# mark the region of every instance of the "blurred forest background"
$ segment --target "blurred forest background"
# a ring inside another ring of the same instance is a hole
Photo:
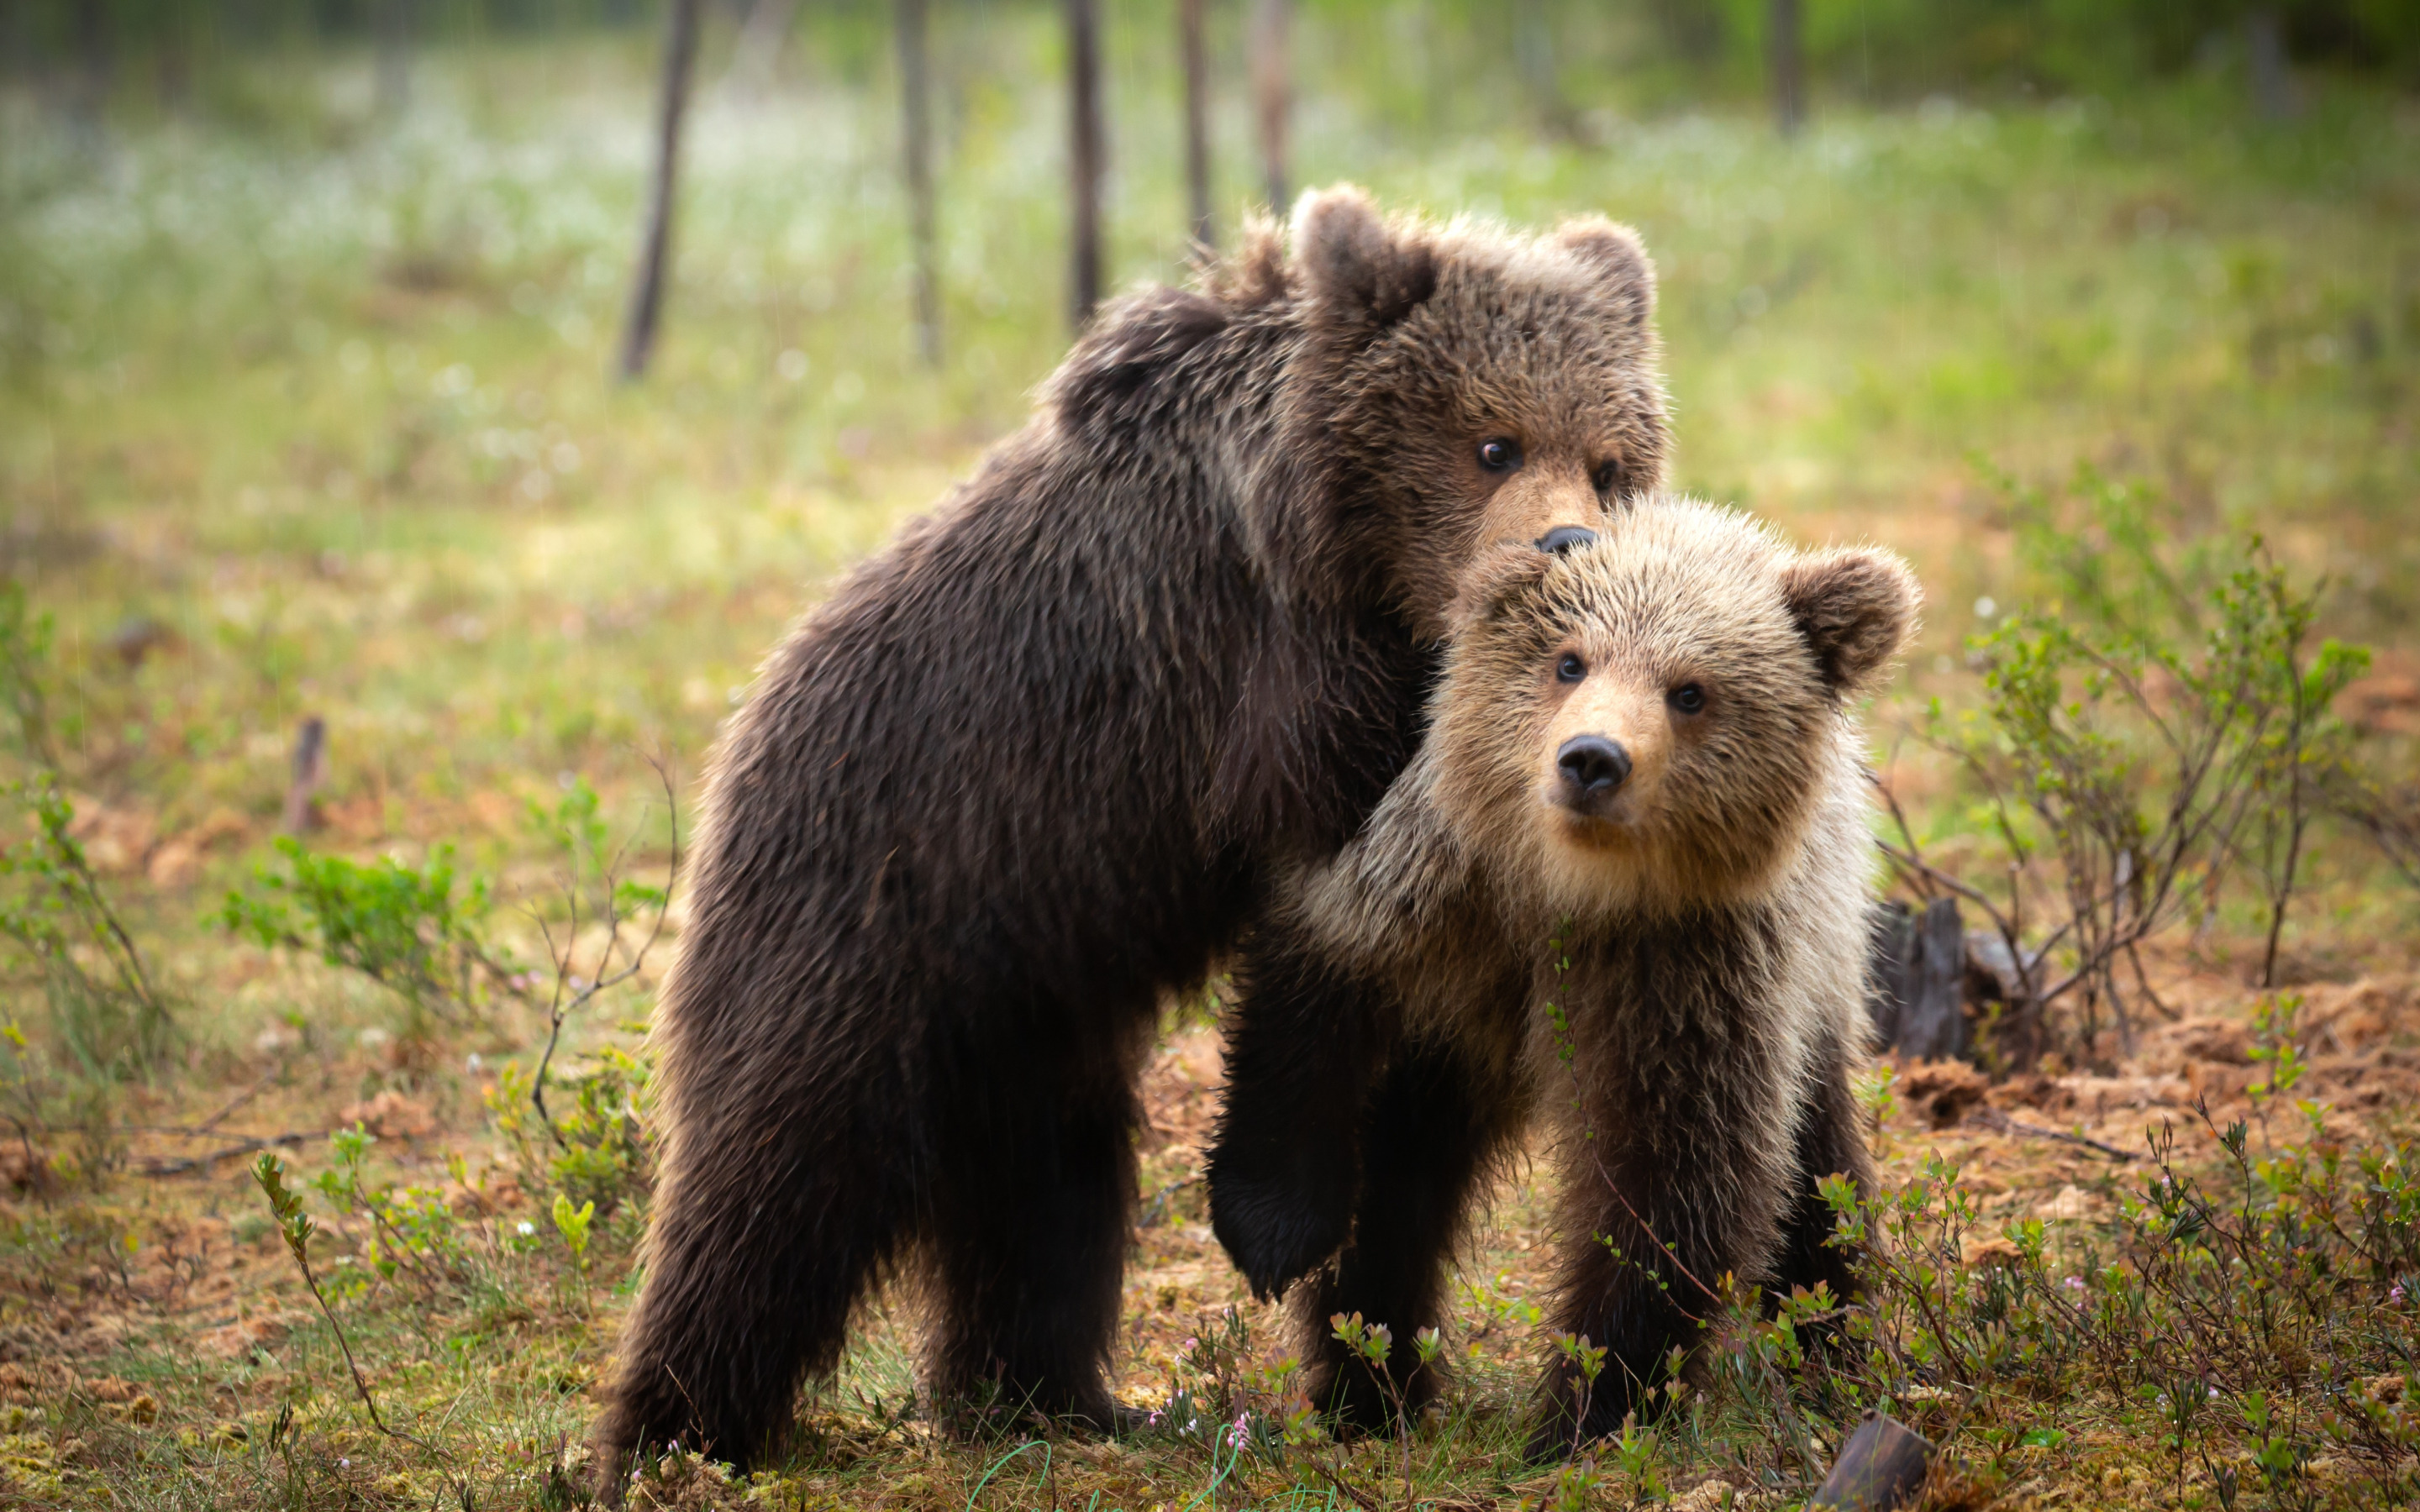
[[[1161,1437],[1033,1454],[935,1441],[915,1412],[911,1307],[876,1306],[842,1381],[803,1405],[798,1454],[751,1486],[674,1456],[634,1493],[658,1504],[987,1506],[1793,1504],[1865,1406],[1887,1406],[1963,1457],[1934,1504],[2384,1505],[2420,1494],[2419,1193],[2400,1176],[2420,1075],[2420,7],[2394,0],[2191,5],[2035,0],[1066,1],[813,0],[0,0],[0,768],[12,800],[0,888],[0,1503],[71,1506],[582,1505],[582,1440],[645,1221],[646,998],[680,926],[667,883],[702,758],[783,627],[1016,424],[1095,300],[1166,279],[1305,186],[1353,179],[1392,207],[1535,225],[1596,211],[1637,225],[1657,262],[1682,488],[1761,512],[1800,540],[1872,538],[1910,555],[1929,592],[1924,641],[1870,716],[1896,895],[1965,909],[1951,1033],[1868,1080],[1892,1212],[1865,1361],[1824,1363],[1743,1313],[1715,1386],[1670,1421],[1559,1473],[1512,1459],[1551,1196],[1512,1172],[1464,1265],[1451,1410],[1389,1444],[1331,1445],[1291,1412],[1274,1330],[1209,1242],[1196,1164],[1218,1074],[1211,1004],[1175,1005],[1152,1072],[1123,1395],[1166,1413]]]

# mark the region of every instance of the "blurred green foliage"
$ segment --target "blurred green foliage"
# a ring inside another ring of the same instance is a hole
[[[2248,13],[2273,13],[2288,54],[2298,61],[2412,78],[2420,68],[2420,17],[2399,0],[2221,0],[2189,5],[2149,0],[1802,0],[1804,49],[1818,89],[1880,100],[1939,89],[2107,90],[2225,61]],[[293,46],[516,41],[576,32],[647,32],[658,24],[662,0],[261,0],[208,8],[165,0],[36,0],[11,8],[5,46],[26,72],[103,72],[118,90],[210,95],[209,71],[222,61]],[[1357,0],[1311,0],[1297,8],[1316,26],[1374,35],[1453,60],[1454,70],[1496,81],[1549,70],[1566,85],[1594,69],[1667,74],[1673,92],[1751,87],[1766,65],[1770,8],[1766,0],[1647,0],[1629,8],[1536,0],[1512,8],[1472,0],[1429,0],[1416,8]],[[856,69],[875,68],[888,44],[888,8],[876,0],[803,8],[792,23]],[[1130,5],[1110,19],[1149,25],[1166,19]],[[936,24],[949,27],[963,6],[936,7]],[[749,13],[746,3],[725,8],[733,24]],[[1049,7],[1029,0],[1020,10],[1047,15]]]

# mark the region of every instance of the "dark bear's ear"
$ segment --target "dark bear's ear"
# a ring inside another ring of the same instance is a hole
[[[1838,697],[1849,697],[1867,690],[1897,654],[1912,630],[1921,594],[1912,571],[1895,554],[1876,549],[1843,549],[1808,554],[1791,563],[1783,572],[1783,594],[1797,628],[1811,649],[1827,689]]]
[[[1562,223],[1552,235],[1551,241],[1584,265],[1628,301],[1632,325],[1644,326],[1652,316],[1656,296],[1656,273],[1641,240],[1632,229],[1602,217],[1590,216]]]
[[[1314,316],[1336,327],[1364,329],[1373,333],[1400,320],[1431,296],[1435,285],[1435,254],[1424,239],[1399,238],[1385,223],[1368,194],[1356,187],[1345,185],[1304,192],[1294,211],[1293,243]]]

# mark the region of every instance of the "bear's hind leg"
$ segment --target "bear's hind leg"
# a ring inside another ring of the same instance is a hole
[[[1361,1128],[1362,1175],[1350,1242],[1331,1267],[1296,1287],[1291,1302],[1312,1401],[1348,1426],[1375,1431],[1391,1427],[1397,1410],[1415,1412],[1443,1386],[1441,1362],[1420,1367],[1414,1338],[1419,1330],[1446,1322],[1445,1269],[1482,1176],[1514,1125],[1513,1110],[1453,1051],[1413,1045],[1401,1052],[1379,1078]],[[1332,1316],[1358,1312],[1366,1326],[1387,1325],[1393,1339],[1383,1375],[1334,1337]]]
[[[998,1067],[987,1090],[960,1110],[941,1153],[928,1233],[941,1314],[929,1376],[936,1409],[969,1428],[1005,1425],[1030,1412],[1114,1427],[1115,1405],[1105,1378],[1120,1314],[1124,1263],[1129,1244],[1136,1174],[1133,1136],[1139,1112],[1124,1065],[1089,1076],[1058,1075],[1037,1056]]]
[[[629,1458],[674,1442],[748,1467],[781,1441],[801,1380],[837,1365],[854,1303],[904,1245],[911,1205],[902,1174],[911,1162],[865,1159],[849,1135],[902,1103],[897,1088],[860,1081],[852,1092],[830,1085],[731,1094],[723,1106],[815,1110],[822,1116],[712,1124],[701,1114],[666,1163],[645,1252],[648,1279],[620,1342],[618,1371],[597,1435],[598,1458],[609,1477],[625,1472]]]

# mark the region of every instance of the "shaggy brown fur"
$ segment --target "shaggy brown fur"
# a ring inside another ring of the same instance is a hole
[[[1306,195],[1287,240],[1265,226],[1197,293],[1158,287],[1108,309],[1047,386],[1039,413],[940,508],[861,568],[773,654],[711,766],[683,949],[656,1015],[664,1165],[639,1295],[597,1437],[606,1467],[670,1438],[745,1464],[779,1439],[801,1380],[836,1364],[852,1306],[887,1270],[913,1260],[930,1282],[929,1385],[944,1405],[980,1398],[1106,1425],[1114,1407],[1104,1379],[1128,1235],[1137,1060],[1163,993],[1193,984],[1233,942],[1271,864],[1329,854],[1356,830],[1408,757],[1456,580],[1486,545],[1603,512],[1662,476],[1667,447],[1647,261],[1629,233],[1591,219],[1531,240],[1472,225],[1383,221],[1357,192]]]
[[[1499,549],[1475,569],[1420,749],[1350,846],[1284,876],[1248,944],[1229,1045],[1228,1100],[1209,1174],[1216,1231],[1263,1295],[1325,1265],[1293,1298],[1320,1395],[1352,1421],[1386,1420],[1378,1383],[1326,1336],[1332,1313],[1357,1311],[1404,1337],[1443,1320],[1443,1266],[1485,1166],[1540,1113],[1561,1124],[1564,1256],[1554,1325],[1608,1347],[1606,1375],[1586,1394],[1559,1363],[1548,1374],[1533,1449],[1543,1454],[1614,1429],[1687,1344],[1719,1277],[1848,1290],[1850,1276],[1813,1184],[1823,1174],[1870,1174],[1846,1078],[1860,1042],[1868,856],[1856,730],[1843,703],[1872,684],[1907,634],[1917,594],[1904,565],[1880,551],[1794,554],[1744,517],[1683,501],[1643,502],[1567,550]],[[1550,1002],[1568,1015],[1568,1037],[1552,1030]]]

